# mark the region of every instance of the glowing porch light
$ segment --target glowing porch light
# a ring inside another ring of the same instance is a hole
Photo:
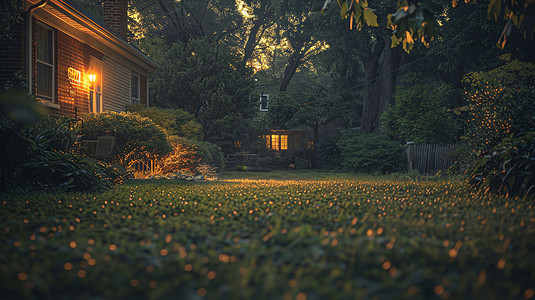
[[[90,82],[95,82],[96,80],[96,74],[89,74],[88,77]]]

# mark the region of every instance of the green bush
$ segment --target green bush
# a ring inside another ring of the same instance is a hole
[[[512,196],[533,197],[535,192],[535,130],[517,137],[505,138],[492,154],[483,157],[476,162],[470,171],[469,182],[480,191],[486,192],[488,191]]]
[[[2,187],[6,189],[19,187],[51,190],[58,191],[94,191],[101,190],[113,184],[121,183],[126,177],[127,173],[119,167],[103,163],[88,157],[82,157],[75,146],[76,138],[76,131],[72,129],[68,119],[58,119],[48,118],[32,127],[24,128],[0,116],[0,134],[6,139],[8,146],[4,151],[7,159],[2,161]]]
[[[207,165],[220,170],[224,169],[224,158],[220,149],[217,145],[207,142],[190,140],[183,138],[174,137],[170,138],[173,151],[161,160],[159,162],[160,167],[163,174],[178,172],[186,173],[192,175],[200,173],[203,168]]]
[[[500,101],[491,102],[498,105],[487,105],[486,108],[492,108],[493,114],[485,113],[481,108],[471,109],[471,114],[481,119],[486,115],[483,126],[479,124],[474,124],[469,131],[472,135],[468,136],[467,140],[473,143],[479,140],[485,141],[482,148],[478,148],[474,156],[478,158],[468,171],[468,182],[481,191],[487,191],[518,196],[533,196],[535,181],[535,87],[523,89],[517,92],[503,93],[499,96]],[[491,124],[506,126],[507,130],[501,127],[490,129]],[[493,134],[485,135],[488,130]]]
[[[193,115],[186,111],[179,109],[167,109],[156,107],[147,108],[140,104],[127,106],[127,111],[134,112],[144,117],[151,119],[154,123],[162,128],[168,136],[177,136],[192,139],[200,139],[202,127],[198,122]]]
[[[448,111],[446,104],[450,98],[454,97],[455,90],[447,84],[440,81],[413,76],[406,76],[397,90],[395,96],[395,104],[389,107],[382,117],[382,130],[388,137],[401,143],[412,141],[416,143],[447,144],[456,142],[458,138],[459,126],[453,112]]]
[[[84,123],[84,139],[97,140],[98,136],[111,135],[115,137],[115,145],[113,151],[112,162],[123,166],[128,169],[138,160],[156,160],[162,158],[172,150],[164,132],[160,129],[148,118],[143,117],[135,113],[127,112],[107,112],[96,114],[87,114],[82,116]]]
[[[0,92],[0,140],[3,144],[0,148],[0,189],[8,188],[13,184],[15,168],[29,159],[30,151],[35,145],[28,130],[42,119],[42,113],[34,98],[28,95],[27,91],[22,89],[11,89]]]
[[[334,169],[339,168],[342,162],[341,149],[337,145],[337,138],[328,138],[321,141],[318,144],[316,148],[318,161],[318,167],[326,169]]]
[[[102,170],[96,160],[86,157],[81,157],[68,152],[50,151],[46,151],[32,156],[30,160],[20,166],[17,176],[20,181],[35,187],[54,190],[75,191],[96,191],[101,184],[102,174]]]
[[[530,118],[535,115],[535,88],[533,84],[535,77],[535,64],[516,61],[510,61],[499,67],[487,72],[475,72],[467,74],[463,80],[466,85],[466,97],[467,105],[458,110],[465,113],[467,120],[465,134],[463,138],[473,151],[472,156],[479,158],[487,155],[491,155],[495,147],[501,143],[502,139],[517,134],[521,131],[533,126]],[[509,59],[504,55],[505,60]]]
[[[344,171],[364,173],[379,173],[383,174],[397,172],[401,171],[405,169],[405,159],[403,153],[403,147],[398,143],[373,134],[364,134],[350,130],[342,131],[341,137],[336,144],[341,150],[341,167]]]

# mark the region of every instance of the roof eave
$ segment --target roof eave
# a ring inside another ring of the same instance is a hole
[[[69,14],[76,22],[102,37],[105,41],[132,55],[146,64],[150,72],[156,71],[159,67],[159,65],[135,47],[116,35],[88,16],[82,13],[70,4],[69,1],[61,0],[52,0],[51,3]]]

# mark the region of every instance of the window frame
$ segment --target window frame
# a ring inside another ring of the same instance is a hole
[[[103,89],[103,78],[104,74],[103,67],[104,66],[102,61],[90,55],[90,62],[89,73],[97,72],[96,77],[96,81],[91,83],[89,89],[89,102],[88,104],[90,113],[100,113],[104,112]],[[96,88],[98,83],[100,87],[100,92],[98,92]]]
[[[133,104],[137,104],[141,103],[140,100],[141,99],[140,94],[140,83],[141,85],[140,77],[139,75],[133,72],[131,72],[130,90],[131,92],[131,103]],[[132,95],[133,89],[133,77],[136,77],[137,79],[137,98],[136,98]]]
[[[35,96],[39,101],[52,104],[56,104],[57,100],[56,93],[56,63],[57,65],[56,56],[56,32],[54,28],[38,20],[36,22],[36,31],[35,40],[36,44],[35,48],[35,72],[36,76],[35,85]],[[51,33],[52,39],[50,42],[52,46],[51,48],[52,52],[51,56],[52,60],[52,63],[47,62],[39,59],[39,47],[37,43],[39,40],[39,27],[44,29],[46,31]],[[51,96],[39,94],[39,78],[38,74],[39,64],[41,64],[51,68]]]
[[[264,135],[263,138],[266,142],[266,145],[269,150],[280,151],[287,151],[289,146],[289,135],[287,134],[270,134],[268,135]]]
[[[279,138],[279,146],[280,151],[283,151],[288,150],[288,135],[286,134],[281,134]]]
[[[269,94],[265,94],[263,92],[260,96],[259,103],[259,111],[264,112],[270,111],[269,110]],[[265,107],[263,107],[263,103],[262,101],[264,97],[264,95],[266,99],[266,103]]]

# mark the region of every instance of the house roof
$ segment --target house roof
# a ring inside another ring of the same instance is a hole
[[[144,69],[152,72],[159,68],[159,65],[137,48],[123,39],[105,26],[103,22],[97,19],[71,0],[50,0],[47,5],[42,8],[35,11],[34,15],[41,17],[52,23],[52,25],[92,46],[108,55],[112,50],[134,62]]]

